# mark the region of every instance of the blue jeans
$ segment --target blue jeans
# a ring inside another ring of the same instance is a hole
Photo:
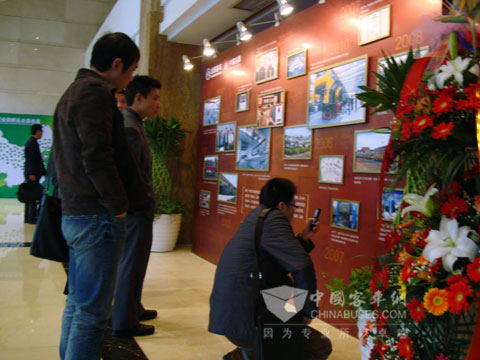
[[[125,219],[119,219],[105,213],[93,215],[62,215],[62,231],[69,247],[69,254],[70,258],[69,267],[68,286],[69,292],[62,322],[62,331],[60,343],[60,355],[63,360],[97,360],[101,357],[104,329],[111,310],[117,269],[126,236]]]

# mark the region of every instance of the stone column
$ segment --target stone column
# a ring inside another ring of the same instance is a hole
[[[183,217],[179,243],[191,243],[192,239],[193,217],[193,209],[195,202],[195,189],[198,125],[200,109],[201,83],[201,70],[198,62],[192,71],[188,72],[183,69],[182,54],[191,57],[199,55],[201,51],[200,46],[170,42],[167,37],[158,33],[160,23],[163,19],[163,9],[159,4],[159,0],[142,0],[140,40],[141,59],[138,74],[148,74],[161,82],[162,86],[160,93],[161,108],[159,116],[166,118],[174,117],[178,119],[187,133],[182,145],[183,150],[177,161],[173,161],[170,165],[173,175],[172,187],[174,195],[187,204],[191,211]]]

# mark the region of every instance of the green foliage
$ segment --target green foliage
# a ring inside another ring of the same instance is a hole
[[[412,49],[410,49],[406,60],[398,63],[395,61],[394,57],[385,57],[386,63],[384,74],[374,73],[377,77],[377,82],[378,90],[363,86],[358,87],[365,92],[363,92],[356,95],[358,99],[364,102],[363,107],[369,107],[374,108],[373,114],[378,112],[390,110],[395,113],[399,100],[403,84],[409,71],[415,60],[414,58]]]
[[[169,120],[159,117],[146,120],[144,123],[146,134],[151,146],[153,157],[152,175],[153,179],[153,185],[156,197],[156,214],[162,214],[185,213],[187,210],[187,206],[179,200],[172,197],[172,176],[168,164],[170,157],[177,154],[180,149],[180,141],[185,138],[185,131],[177,119],[173,117]]]

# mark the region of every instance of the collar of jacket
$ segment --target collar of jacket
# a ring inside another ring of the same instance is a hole
[[[84,78],[92,78],[100,82],[103,86],[107,87],[112,94],[115,94],[116,90],[114,86],[98,73],[90,69],[85,68],[81,68],[77,73],[75,80],[76,80]]]
[[[124,118],[126,116],[128,116],[131,120],[132,118],[136,121],[141,124],[142,124],[142,120],[138,113],[130,108],[131,107],[126,107],[123,111]]]

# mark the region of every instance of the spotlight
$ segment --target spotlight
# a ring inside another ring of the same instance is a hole
[[[278,12],[275,12],[274,15],[275,22],[274,26],[277,27],[280,25],[280,20],[281,22],[280,15]]]
[[[244,41],[248,41],[252,36],[252,35],[247,29],[243,23],[244,22],[237,22],[237,24],[236,25],[239,32],[240,38],[240,40]]]
[[[235,34],[236,40],[236,44],[237,46],[241,44],[240,37],[238,33]]]
[[[187,55],[183,55],[182,57],[184,64],[184,70],[190,71],[189,70],[193,69],[194,66],[193,65],[190,61],[190,60]]]
[[[214,53],[215,55],[215,50],[211,45],[208,39],[204,39],[203,42],[204,47],[203,52],[204,55],[207,56],[212,56]]]
[[[318,3],[319,4],[323,4],[327,1],[325,0],[319,0]]]
[[[293,6],[288,3],[288,0],[277,0],[277,2],[279,6],[280,13],[282,16],[286,16],[290,14],[294,9]]]

